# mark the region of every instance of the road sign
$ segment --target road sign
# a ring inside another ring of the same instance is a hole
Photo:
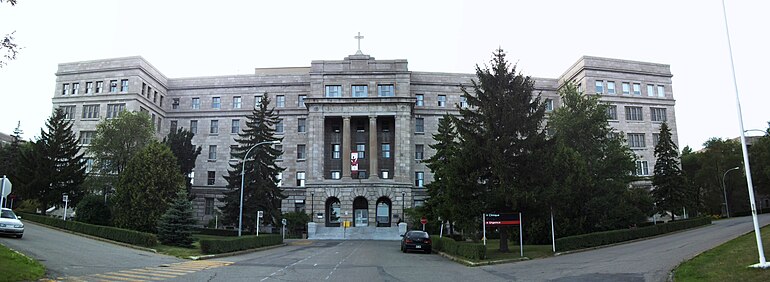
[[[282,219],[282,225],[286,225],[287,224],[287,220],[286,219]]]
[[[427,220],[425,217],[422,217],[420,221],[422,225],[423,223],[423,225],[427,224],[428,221]]]
[[[257,215],[259,217],[257,218],[262,218],[263,216],[263,211],[258,211]]]
[[[506,226],[511,225],[519,225],[520,221],[519,214],[514,214],[510,213],[506,214],[502,213],[486,213],[485,216],[485,224],[488,225]]]

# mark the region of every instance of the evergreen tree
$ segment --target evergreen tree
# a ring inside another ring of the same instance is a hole
[[[120,175],[134,155],[152,141],[154,140],[154,126],[147,113],[122,111],[117,118],[108,119],[104,120],[97,125],[97,129],[88,149],[90,154],[94,156],[96,160],[96,166],[103,170],[102,173],[116,173]]]
[[[165,213],[161,217],[158,224],[158,240],[163,244],[184,247],[192,247],[193,240],[192,233],[195,227],[196,221],[193,217],[193,205],[184,189],[180,189],[177,193],[176,197]]]
[[[241,173],[244,161],[246,161],[244,174],[245,182],[243,194],[243,221],[244,229],[251,227],[256,220],[256,214],[258,210],[264,211],[263,220],[276,226],[281,216],[280,208],[281,200],[286,198],[278,184],[281,180],[276,177],[285,170],[277,165],[276,160],[283,153],[267,143],[251,150],[247,159],[243,160],[247,151],[257,144],[263,142],[281,141],[283,139],[275,137],[275,126],[280,120],[271,105],[266,93],[259,104],[246,119],[246,126],[235,140],[238,145],[233,151],[233,156],[241,160],[236,163],[231,163],[228,175],[224,177],[228,182],[227,187],[229,191],[225,193],[224,201],[225,205],[223,209],[224,220],[237,226],[240,205]]]
[[[170,149],[157,141],[153,141],[135,154],[120,175],[114,198],[112,211],[114,224],[118,227],[147,232],[156,232],[157,221],[166,211],[180,189],[184,189],[184,179],[179,170],[176,159]]]
[[[56,109],[46,122],[46,130],[41,130],[41,137],[31,146],[31,150],[24,150],[19,169],[19,177],[23,185],[23,197],[35,199],[41,204],[40,209],[44,211],[52,205],[57,205],[61,203],[62,193],[68,193],[71,205],[76,205],[85,193],[81,186],[85,178],[85,162],[79,148],[78,141],[71,129],[72,125],[66,118],[65,113],[60,109]]]
[[[534,90],[534,81],[529,77],[516,72],[515,66],[510,67],[501,48],[494,53],[490,68],[475,67],[478,82],[472,81],[473,95],[462,87],[463,95],[469,104],[467,108],[459,108],[461,118],[456,120],[463,158],[474,172],[465,176],[472,178],[468,184],[472,187],[479,186],[478,196],[482,198],[485,212],[512,212],[521,210],[531,200],[538,189],[529,174],[539,169],[533,165],[537,162],[532,153],[545,141],[545,135],[541,127],[545,113],[545,105],[538,94],[533,97]],[[508,252],[508,227],[501,227],[500,252]]]
[[[180,170],[180,171],[185,178],[186,189],[187,193],[191,198],[193,197],[191,189],[192,187],[190,175],[195,167],[196,160],[201,151],[201,147],[193,145],[192,142],[194,135],[191,131],[181,128],[174,132],[169,132],[168,136],[163,139],[163,143],[168,146],[176,157]]]
[[[19,122],[12,135],[12,142],[7,145],[0,144],[0,176],[4,175],[12,181],[17,183],[17,189],[21,188],[21,184],[17,174],[21,156],[22,156],[21,147],[21,135],[22,133]]]
[[[655,148],[656,163],[654,168],[653,185],[652,194],[659,210],[671,212],[673,220],[675,214],[681,214],[683,207],[691,205],[688,201],[694,196],[687,189],[686,180],[683,174],[680,166],[678,148],[671,138],[671,132],[665,121],[661,126],[658,143]]]

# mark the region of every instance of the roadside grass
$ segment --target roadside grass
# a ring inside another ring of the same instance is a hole
[[[188,259],[192,256],[200,256],[204,255],[201,250],[199,241],[203,239],[218,240],[234,240],[240,237],[232,236],[221,236],[209,235],[193,234],[194,241],[191,248],[187,248],[175,246],[164,245],[160,244],[153,248],[159,253],[174,256],[180,258]],[[253,235],[246,235],[245,237],[256,237]]]
[[[679,265],[674,271],[674,281],[770,281],[770,269],[763,270],[747,267],[750,265],[758,263],[758,256],[756,238],[754,232],[751,232],[707,251]],[[765,252],[765,256],[768,257],[768,240],[770,240],[770,225],[761,229],[762,236]]]
[[[518,242],[513,242],[509,240],[509,252],[499,252],[499,239],[493,239],[491,240],[487,240],[486,249],[486,258],[483,260],[472,259],[465,257],[462,258],[472,262],[483,262],[503,260],[515,260],[522,259]],[[553,256],[552,247],[551,245],[524,245],[524,257],[531,259],[541,258]],[[469,242],[462,242],[469,244],[482,244],[481,242],[477,243]]]
[[[45,273],[45,269],[43,265],[37,261],[20,254],[0,244],[0,280],[5,281],[33,281],[42,278]]]

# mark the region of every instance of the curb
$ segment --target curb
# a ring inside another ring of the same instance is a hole
[[[509,259],[489,261],[478,262],[474,262],[457,257],[451,255],[440,251],[436,251],[436,253],[442,256],[451,260],[462,264],[469,267],[474,267],[490,265],[502,264],[522,261],[531,260],[530,258],[526,257],[519,258],[515,259]]]
[[[91,235],[76,232],[60,228],[39,223],[33,221],[25,220],[24,224],[30,224],[60,231],[87,238],[117,245],[130,248],[144,251],[151,252],[158,254],[157,250],[150,248],[138,246],[126,243],[111,240]],[[160,255],[165,255],[164,253]]]
[[[191,260],[205,260],[218,258],[234,256],[249,253],[266,250],[287,246],[287,243],[281,243],[283,244],[262,247],[258,248],[238,251],[226,253],[214,254],[198,256],[199,257],[193,256],[188,257]]]

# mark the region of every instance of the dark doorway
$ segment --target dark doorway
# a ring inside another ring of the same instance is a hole
[[[340,202],[338,198],[334,197],[331,197],[326,200],[326,227],[340,227]]]
[[[353,202],[354,218],[354,223],[356,227],[368,226],[368,202],[366,198],[360,196],[355,198]]]

